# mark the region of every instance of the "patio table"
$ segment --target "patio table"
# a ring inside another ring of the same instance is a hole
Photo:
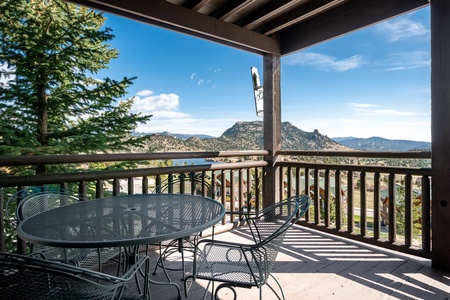
[[[204,230],[218,223],[225,216],[225,207],[219,202],[212,199],[193,195],[177,194],[137,194],[131,195],[102,198],[94,200],[88,200],[46,211],[26,219],[18,225],[17,232],[19,237],[32,243],[56,247],[77,248],[129,247],[129,259],[138,254],[139,245],[155,244],[161,241],[181,238]]]

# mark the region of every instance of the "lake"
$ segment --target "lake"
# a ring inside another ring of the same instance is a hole
[[[193,158],[191,159],[173,159],[173,165],[175,166],[177,165],[182,166],[186,164],[187,165],[191,165],[208,164],[214,164],[219,163],[221,162],[209,161],[205,160],[207,159],[201,158]]]

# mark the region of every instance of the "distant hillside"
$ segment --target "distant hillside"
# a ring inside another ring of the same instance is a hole
[[[192,137],[185,139],[177,138],[175,135],[166,133],[157,134],[153,134],[151,140],[151,148],[155,151],[221,151],[258,150],[263,149],[263,121],[254,121],[252,122],[238,122],[230,128],[225,131],[220,137],[216,138],[209,137],[207,138]],[[319,133],[317,130],[313,132],[306,132],[296,127],[288,122],[282,122],[282,148],[285,150],[352,150],[345,146],[339,144],[327,137]]]
[[[335,141],[339,143],[348,147],[360,150],[367,151],[400,151],[423,150],[431,150],[431,143],[427,142],[421,142],[406,140],[391,140],[379,137],[363,138],[358,138],[350,137],[346,138],[340,137],[338,138],[331,138]]]

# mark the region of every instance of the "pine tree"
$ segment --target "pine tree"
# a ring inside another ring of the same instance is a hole
[[[113,37],[111,28],[103,28],[105,19],[103,15],[90,9],[73,5],[61,0],[3,0],[0,5],[0,155],[31,155],[92,153],[122,151],[135,147],[143,146],[148,137],[134,137],[130,134],[139,124],[147,122],[151,116],[130,113],[130,109],[133,103],[133,98],[117,101],[126,95],[126,90],[135,78],[124,78],[119,81],[108,78],[100,79],[95,77],[99,70],[106,68],[111,60],[118,57],[118,51],[107,44]]]

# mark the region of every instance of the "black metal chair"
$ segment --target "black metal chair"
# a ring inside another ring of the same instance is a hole
[[[7,207],[11,207],[18,197],[20,201],[17,205],[15,211],[15,225],[28,218],[42,212],[62,206],[68,205],[82,201],[79,197],[71,195],[66,191],[45,186],[31,187],[20,191],[14,195],[8,200]],[[116,248],[103,248],[93,249],[71,248],[72,249],[51,247],[42,245],[30,244],[30,255],[37,256],[50,260],[59,261],[67,263],[71,263],[77,266],[89,269],[93,269],[98,268],[101,272],[102,264],[116,257],[120,254],[120,249]]]
[[[170,280],[167,270],[174,271],[182,271],[182,280],[184,280],[186,272],[185,267],[185,251],[193,253],[195,246],[202,235],[202,231],[195,234],[178,239],[163,241],[158,244],[159,250],[159,256],[152,275],[156,275],[158,267],[162,269],[167,279]],[[207,181],[211,179],[201,174],[189,173],[189,175],[181,174],[179,176],[171,177],[166,181],[160,185],[156,187],[153,193],[167,193],[186,194],[199,195],[213,198],[214,196],[213,190],[211,184]],[[167,267],[164,262],[172,255],[176,253],[181,253],[181,267]],[[214,226],[212,234],[214,236]]]
[[[139,261],[135,264],[121,277],[117,277],[87,269],[33,257],[0,252],[0,299],[16,300],[41,299],[90,299],[94,300],[99,299],[119,299],[129,281],[138,274],[138,271],[144,264],[147,272],[149,265],[149,258],[146,256],[142,256]],[[148,285],[144,292],[148,293]]]
[[[262,286],[267,285],[279,299],[285,299],[281,286],[271,273],[287,230],[293,224],[308,210],[311,200],[308,195],[292,196],[284,201],[270,206],[254,214],[244,214],[247,223],[255,243],[244,244],[217,240],[200,240],[197,246],[194,258],[193,275],[186,277],[185,284],[186,298],[193,282],[198,279],[210,280],[205,292],[204,299],[205,299],[212,281],[211,299],[218,299],[218,293],[221,288],[228,288],[234,293],[234,299],[238,298],[235,287],[258,287],[260,292],[260,299],[262,299]],[[267,283],[269,277],[273,278],[278,286],[282,297]],[[214,282],[221,282],[215,290]]]

